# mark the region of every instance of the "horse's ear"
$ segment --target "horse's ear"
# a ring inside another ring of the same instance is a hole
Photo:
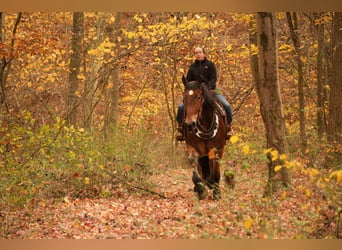
[[[184,85],[185,86],[186,86],[188,82],[187,81],[184,75],[182,77],[182,81]]]

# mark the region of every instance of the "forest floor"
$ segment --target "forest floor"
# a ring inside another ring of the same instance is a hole
[[[214,201],[210,196],[205,200],[198,200],[194,193],[191,178],[192,168],[171,168],[159,165],[151,179],[156,186],[155,192],[166,195],[166,199],[150,193],[138,192],[132,194],[124,193],[115,197],[99,199],[74,199],[67,197],[61,200],[46,200],[37,202],[34,206],[27,207],[12,214],[13,221],[7,230],[9,239],[194,239],[204,238],[211,239],[225,238],[232,239],[256,238],[267,239],[313,238],[312,233],[320,226],[317,211],[319,204],[313,194],[309,196],[299,188],[295,188],[277,193],[270,199],[262,198],[267,174],[264,166],[255,166],[247,171],[236,165],[236,185],[233,190],[221,181],[222,198],[218,201]],[[293,182],[298,186],[303,181],[300,176],[295,176]]]

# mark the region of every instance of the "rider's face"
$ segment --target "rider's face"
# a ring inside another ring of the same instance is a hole
[[[195,54],[196,61],[197,60],[201,61],[204,60],[205,55],[202,48],[198,47],[197,47],[194,52]]]

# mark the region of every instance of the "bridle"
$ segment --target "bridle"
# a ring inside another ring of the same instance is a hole
[[[203,102],[202,105],[198,112],[197,119],[195,123],[188,125],[187,125],[189,130],[199,138],[201,139],[208,140],[213,138],[217,135],[219,128],[219,116],[216,108],[212,115],[211,122],[211,123],[208,129],[205,129],[201,123],[201,120],[203,108]],[[202,98],[204,98],[203,94],[202,93]]]

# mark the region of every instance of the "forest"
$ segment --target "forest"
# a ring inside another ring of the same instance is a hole
[[[265,12],[247,13],[211,12],[0,12],[0,239],[342,239],[342,111],[341,107],[342,85],[342,12],[299,12]],[[182,101],[184,88],[181,80],[194,60],[194,49],[197,45],[205,48],[207,58],[215,63],[217,70],[217,87],[226,97],[233,109],[233,134],[227,142],[220,162],[222,197],[219,201],[213,199],[199,200],[194,193],[191,179],[192,167],[188,162],[186,144],[175,139],[177,106]],[[228,183],[224,173],[231,173],[235,178]]]

